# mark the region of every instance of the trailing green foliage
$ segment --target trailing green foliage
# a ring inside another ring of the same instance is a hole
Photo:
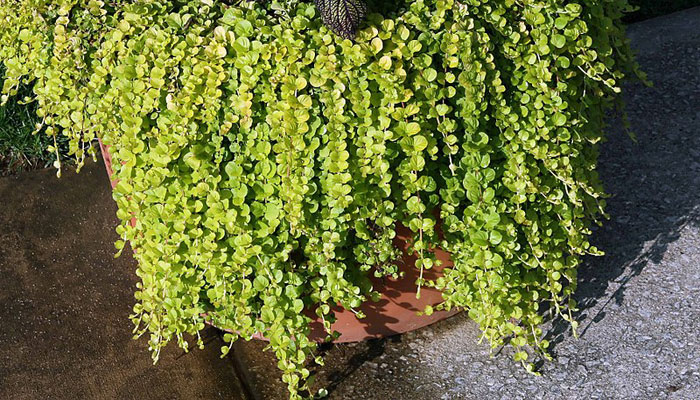
[[[229,5],[211,0],[174,1],[148,0],[107,3],[96,0],[4,0],[0,6],[0,58],[8,69],[3,92],[11,95],[20,83],[33,81],[38,111],[48,134],[70,137],[71,151],[82,163],[88,143],[98,136],[109,146],[119,182],[114,191],[120,220],[118,250],[130,241],[139,264],[134,320],[138,335],[148,333],[155,358],[172,338],[187,350],[186,334],[197,338],[206,318],[229,331],[228,341],[262,334],[269,338],[293,399],[304,392],[315,345],[308,340],[310,318],[301,311],[315,312],[329,329],[335,303],[352,310],[375,296],[368,276],[398,276],[392,240],[399,222],[415,232],[411,250],[420,254],[415,268],[428,269],[437,263],[429,249],[438,246],[450,252],[455,265],[435,281],[418,281],[445,293],[440,309],[465,308],[494,348],[507,341],[516,348],[515,358],[525,364],[535,353],[546,354],[547,342],[542,339],[543,305],[570,322],[579,256],[599,252],[588,243],[589,227],[606,205],[596,171],[597,145],[603,137],[605,111],[616,104],[622,78],[636,71],[620,21],[626,0],[421,0],[397,3],[390,9],[369,15],[353,42],[337,36],[324,27],[313,4],[289,2],[287,9],[256,2]]]

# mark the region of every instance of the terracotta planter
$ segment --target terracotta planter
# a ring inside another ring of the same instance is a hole
[[[373,338],[383,337],[408,332],[426,326],[455,314],[459,311],[453,310],[449,312],[436,312],[429,316],[424,315],[420,316],[416,313],[423,310],[426,305],[436,305],[443,300],[439,291],[425,287],[421,288],[421,299],[416,299],[416,287],[415,282],[418,278],[420,271],[414,267],[416,256],[409,256],[405,251],[408,247],[408,240],[411,236],[410,229],[403,227],[399,227],[394,242],[395,246],[404,251],[404,255],[399,262],[399,266],[405,273],[405,278],[397,280],[371,278],[375,287],[382,295],[378,302],[368,301],[359,308],[367,316],[362,319],[357,319],[353,312],[337,307],[335,311],[337,320],[331,327],[342,334],[336,342],[355,342]],[[439,268],[424,271],[424,279],[434,279],[438,277],[444,267],[452,265],[449,254],[437,248],[434,252],[443,265]],[[112,178],[112,161],[106,147],[100,141],[100,146],[106,168],[113,187],[116,183]],[[312,330],[311,337],[315,340],[322,340],[326,337],[320,319],[313,322],[311,326]]]

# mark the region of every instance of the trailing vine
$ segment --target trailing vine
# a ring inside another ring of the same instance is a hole
[[[435,281],[420,279],[417,285],[439,288],[445,300],[436,309],[465,308],[493,348],[509,342],[516,349],[515,358],[533,372],[532,357],[546,355],[548,344],[542,337],[543,307],[571,322],[574,328],[576,269],[583,254],[600,254],[588,241],[589,227],[604,213],[605,197],[596,172],[597,146],[603,136],[605,110],[619,104],[620,81],[627,75],[639,75],[620,22],[626,0],[419,0],[380,7],[365,18],[363,3],[349,0],[351,25],[325,12],[338,4],[325,0],[310,3],[139,0],[105,2],[98,0],[4,0],[0,6],[0,57],[6,68],[3,102],[23,83],[33,83],[38,112],[49,136],[66,136],[79,166],[93,151],[90,143],[98,137],[110,148],[117,185],[119,252],[128,241],[136,251],[139,279],[133,317],[137,336],[148,334],[155,361],[171,339],[187,350],[189,339],[203,347],[199,334],[206,320],[232,332],[224,338],[229,342],[259,334],[268,337],[293,399],[307,393],[308,364],[317,346],[308,339],[311,312],[321,318],[332,336],[333,304],[352,311],[375,296],[369,276],[399,276],[392,240],[398,223],[410,228],[414,234],[411,250],[419,255],[416,268],[431,269],[437,262],[428,250],[437,246],[451,253],[454,265]]]

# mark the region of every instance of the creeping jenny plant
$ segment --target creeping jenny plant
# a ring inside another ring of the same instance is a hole
[[[576,325],[572,317],[577,266],[582,255],[599,252],[588,243],[589,227],[601,214],[606,202],[596,173],[597,147],[603,136],[605,110],[617,104],[621,78],[637,73],[620,21],[626,0],[419,0],[374,6],[352,41],[326,29],[313,2],[259,2],[134,0],[114,2],[94,0],[3,0],[0,4],[0,59],[5,64],[4,101],[22,83],[33,83],[38,112],[49,135],[69,137],[72,153],[81,165],[95,137],[109,145],[118,182],[114,192],[120,220],[118,250],[130,242],[140,267],[133,318],[137,335],[147,334],[154,359],[171,339],[187,350],[189,339],[203,346],[198,334],[207,318],[228,331],[227,342],[261,333],[268,338],[293,399],[307,393],[308,361],[314,357],[315,344],[308,339],[310,318],[301,311],[314,312],[331,328],[333,304],[352,310],[376,296],[368,277],[401,275],[393,261],[398,255],[391,243],[399,222],[415,232],[411,250],[420,256],[414,268],[427,269],[436,265],[429,248],[440,247],[451,253],[454,264],[436,281],[419,281],[418,286],[434,286],[445,294],[438,309],[465,308],[493,347],[509,342],[515,348],[515,358],[532,370],[528,360],[547,351],[541,327],[544,307]]]

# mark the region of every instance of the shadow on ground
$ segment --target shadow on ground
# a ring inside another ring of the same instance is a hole
[[[637,143],[633,142],[624,132],[619,119],[612,120],[610,128],[609,141],[602,145],[599,171],[606,190],[612,197],[607,200],[607,213],[611,216],[592,236],[593,243],[607,254],[602,257],[588,257],[579,269],[579,286],[575,296],[580,310],[577,318],[582,324],[578,332],[583,337],[590,326],[605,318],[609,304],[622,304],[630,280],[641,273],[648,263],[660,263],[670,244],[679,239],[680,233],[689,226],[700,227],[700,97],[699,58],[696,46],[678,48],[670,45],[651,53],[643,52],[637,57],[655,86],[649,88],[636,81],[626,86],[627,111]],[[548,336],[554,346],[570,334],[569,324],[558,320]],[[637,32],[640,41],[651,33]],[[617,287],[611,295],[606,295],[610,286]],[[589,315],[591,308],[596,308],[595,314]],[[679,58],[685,58],[685,62],[679,63]]]

